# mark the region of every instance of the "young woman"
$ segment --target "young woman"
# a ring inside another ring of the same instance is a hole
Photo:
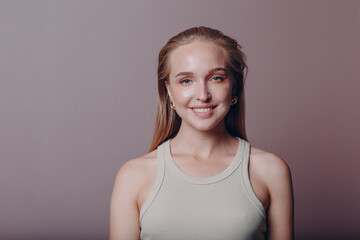
[[[159,101],[156,128],[150,152],[144,156],[128,161],[120,168],[115,180],[110,209],[110,239],[134,240],[139,239],[225,240],[256,239],[293,240],[293,196],[290,170],[284,160],[274,154],[259,149],[249,144],[245,131],[245,108],[244,85],[246,70],[245,57],[236,41],[217,30],[205,27],[195,27],[180,33],[169,40],[159,53],[158,76]]]

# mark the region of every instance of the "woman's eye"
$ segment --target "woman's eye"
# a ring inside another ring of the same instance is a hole
[[[211,78],[213,79],[212,80],[218,81],[222,81],[224,78],[219,76],[215,76]]]
[[[187,84],[188,84],[192,81],[189,79],[184,79],[180,81],[180,83]]]

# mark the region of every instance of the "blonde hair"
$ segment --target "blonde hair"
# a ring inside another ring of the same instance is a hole
[[[170,108],[169,97],[164,81],[169,80],[170,71],[169,56],[173,50],[180,46],[188,44],[195,40],[207,41],[213,43],[222,48],[225,54],[228,69],[234,81],[235,90],[234,95],[238,97],[238,104],[232,105],[225,118],[225,126],[230,135],[247,140],[245,125],[245,107],[244,84],[246,78],[247,68],[245,61],[246,57],[237,41],[223,34],[221,31],[207,27],[202,26],[190,28],[184,31],[171,38],[159,52],[157,73],[158,75],[158,100],[156,124],[150,151],[154,150],[162,143],[167,140],[176,136],[180,128],[181,122],[181,118]]]

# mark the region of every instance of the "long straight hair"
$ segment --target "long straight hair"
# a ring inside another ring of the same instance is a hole
[[[247,72],[247,66],[245,62],[246,57],[237,41],[223,34],[221,31],[207,27],[201,26],[188,29],[171,38],[159,52],[157,73],[158,77],[158,103],[155,129],[152,142],[149,151],[153,151],[162,143],[167,140],[176,136],[180,128],[181,122],[181,118],[177,115],[175,111],[170,108],[169,96],[164,82],[169,80],[170,71],[169,60],[170,55],[177,47],[191,43],[194,39],[213,43],[222,48],[225,54],[227,66],[226,66],[230,73],[230,77],[234,80],[235,89],[232,96],[237,96],[238,100],[237,104],[232,105],[229,111],[225,117],[225,126],[230,135],[247,140],[245,125],[245,107],[244,84]]]

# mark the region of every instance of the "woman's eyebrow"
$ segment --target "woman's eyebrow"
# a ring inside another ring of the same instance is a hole
[[[182,72],[178,73],[175,77],[181,76],[184,75],[191,75],[194,73],[190,72]]]
[[[208,73],[208,75],[212,74],[218,71],[224,71],[226,73],[227,72],[225,68],[219,67],[220,68],[215,68],[210,70]]]
[[[210,70],[207,75],[213,74],[214,73],[218,71],[224,71],[225,73],[227,72],[225,68],[219,67],[220,68],[215,68]],[[193,75],[193,72],[182,72],[178,73],[175,77],[186,75]]]

